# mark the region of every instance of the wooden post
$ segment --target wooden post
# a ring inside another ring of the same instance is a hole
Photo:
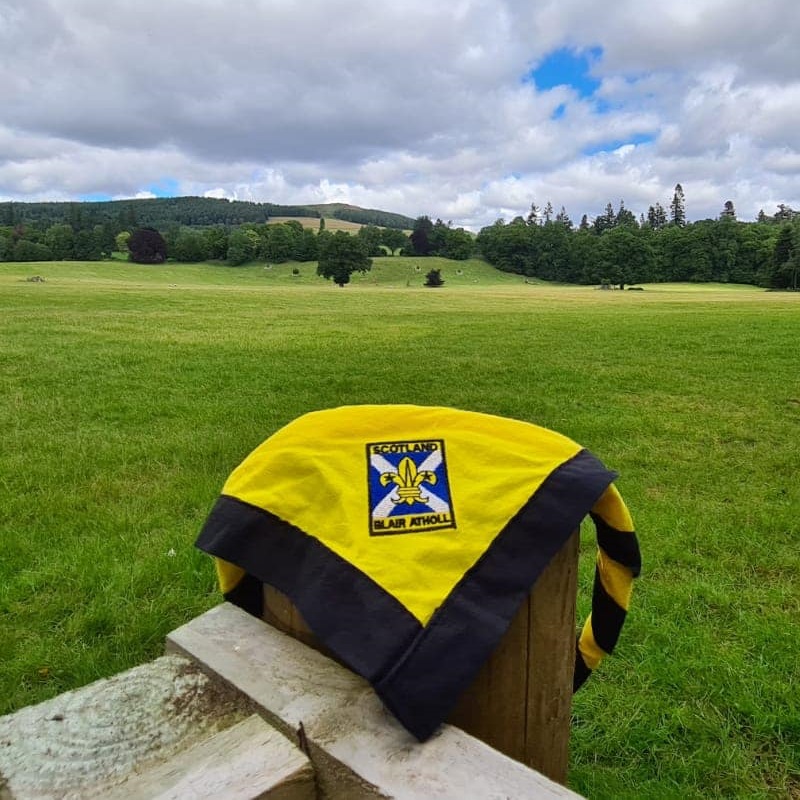
[[[526,602],[522,605],[501,642],[463,695],[448,721],[509,756],[528,765],[557,782],[565,784],[568,770],[570,721],[575,651],[575,613],[579,535],[576,531],[540,576]]]
[[[570,721],[575,645],[575,610],[579,536],[577,530],[540,576],[526,602],[522,605],[505,635],[470,687],[464,692],[448,722],[559,783],[565,784],[568,766]],[[285,595],[270,586],[264,586],[264,620],[276,627],[331,657],[316,639],[297,610]]]

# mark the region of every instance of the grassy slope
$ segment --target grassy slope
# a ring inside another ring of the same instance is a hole
[[[335,218],[331,217],[325,217],[325,229],[331,231],[343,230],[352,233],[356,233],[362,226],[361,224]],[[309,228],[315,231],[319,230],[319,219],[312,217],[287,217],[275,216],[269,218],[269,224],[285,223],[291,221],[297,221],[305,228]]]
[[[0,273],[0,714],[157,655],[166,632],[217,602],[210,562],[192,548],[193,539],[230,469],[271,432],[308,409],[360,402],[409,402],[451,405],[526,419],[559,430],[586,445],[622,474],[619,484],[640,530],[645,566],[619,650],[575,699],[571,784],[589,797],[781,797],[800,790],[800,708],[797,697],[796,635],[800,598],[800,552],[798,548],[800,379],[796,358],[800,313],[797,296],[720,287],[659,286],[631,293],[533,285],[475,262],[440,262],[447,285],[434,291],[420,286],[434,260],[385,258],[343,290],[316,277],[310,265],[243,268],[174,265],[156,268],[119,264],[2,264]],[[587,611],[594,545],[588,535],[583,546],[580,611]],[[24,280],[42,274],[45,284]]]

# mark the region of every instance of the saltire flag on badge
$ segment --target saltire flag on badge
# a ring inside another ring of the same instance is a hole
[[[456,527],[448,479],[444,440],[427,440],[368,443],[370,527],[371,535],[415,533]]]
[[[369,681],[388,709],[420,741],[429,737],[448,714],[500,640],[540,574],[588,514],[597,529],[598,554],[591,613],[581,631],[576,649],[574,683],[576,689],[615,646],[629,606],[632,582],[641,567],[638,544],[629,513],[613,482],[616,476],[591,453],[561,434],[521,421],[449,408],[406,405],[345,406],[306,414],[277,431],[252,452],[229,476],[196,544],[214,557],[223,597],[258,616],[263,616],[263,586],[268,584],[288,596],[318,640],[342,662]]]

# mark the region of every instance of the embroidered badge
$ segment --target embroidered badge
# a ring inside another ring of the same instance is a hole
[[[456,527],[449,485],[443,440],[419,440],[372,443],[367,445],[369,502],[370,510],[370,535],[379,535],[424,532]]]

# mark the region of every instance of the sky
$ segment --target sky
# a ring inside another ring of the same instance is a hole
[[[657,202],[668,208],[676,183],[683,185],[688,219],[716,218],[730,199],[740,220],[753,220],[760,208],[771,214],[781,202],[800,209],[800,14],[796,0],[673,0],[655,4],[624,0],[602,5],[591,0],[302,0],[0,0],[0,201],[90,200],[189,195],[292,204],[342,202],[415,216],[426,215],[472,229],[527,213],[532,203],[565,209],[576,224],[584,213],[591,219],[622,200],[637,216]]]

